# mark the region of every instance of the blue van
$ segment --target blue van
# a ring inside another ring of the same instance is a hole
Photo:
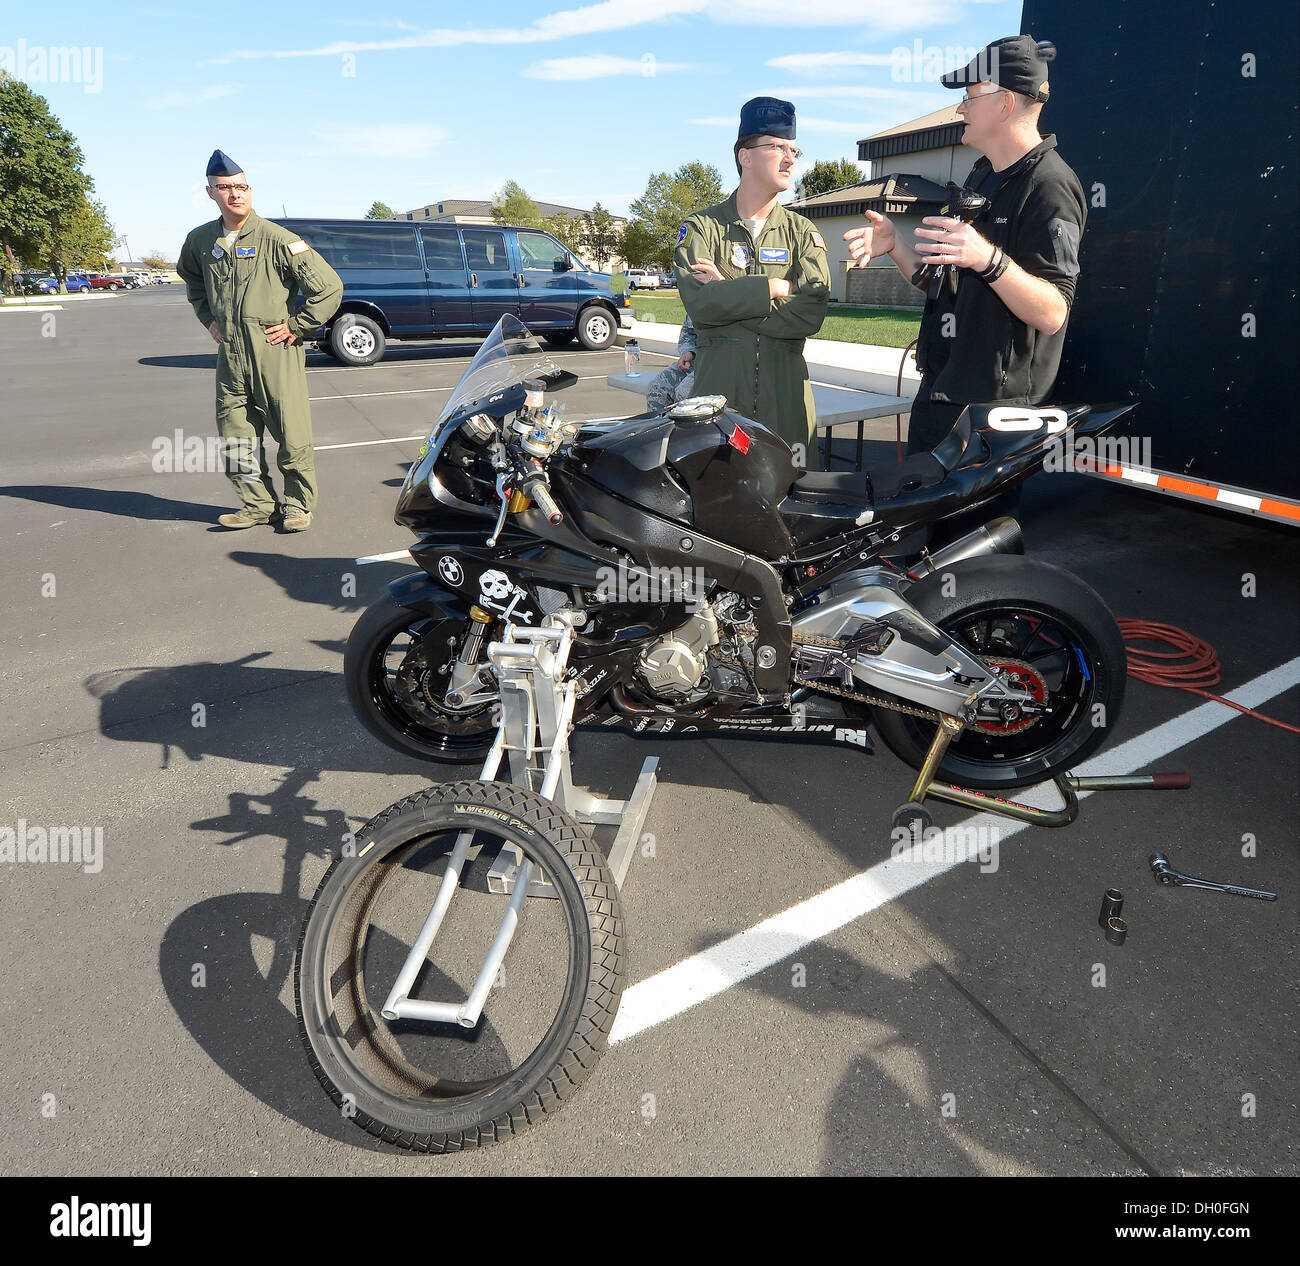
[[[486,336],[504,314],[514,315],[555,347],[568,346],[576,336],[586,349],[602,350],[615,342],[621,319],[631,322],[629,297],[611,292],[609,275],[591,271],[555,238],[538,229],[489,225],[456,225],[385,221],[282,218],[274,221],[299,234],[337,270],[344,284],[344,297],[336,316],[314,336],[321,348],[346,365],[372,365],[383,357],[388,340]]]

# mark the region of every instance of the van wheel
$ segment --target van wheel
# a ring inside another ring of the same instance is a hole
[[[544,334],[544,338],[548,345],[555,348],[563,348],[571,345],[575,336],[575,330],[559,331]]]
[[[581,311],[577,324],[577,335],[583,346],[589,350],[598,351],[609,347],[615,340],[618,328],[615,318],[605,309],[597,305],[591,305]]]
[[[386,349],[386,339],[382,328],[370,318],[354,313],[346,313],[335,321],[329,333],[329,347],[333,355],[345,365],[354,366],[364,366],[376,363],[383,357]]]

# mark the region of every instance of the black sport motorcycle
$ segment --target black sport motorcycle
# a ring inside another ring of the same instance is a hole
[[[907,531],[981,504],[1035,472],[1055,444],[1108,430],[1126,410],[970,407],[936,451],[872,474],[801,472],[784,441],[713,396],[614,423],[571,424],[545,397],[577,380],[554,364],[518,320],[505,316],[476,357],[424,443],[401,491],[396,518],[419,537],[411,552],[421,567],[360,618],[345,652],[348,695],[366,727],[394,749],[434,761],[483,762],[499,732],[500,688],[487,647],[555,618],[566,627],[567,660],[554,659],[576,721],[665,736],[730,733],[870,746],[869,725],[908,763],[921,769],[947,738],[938,777],[1001,793],[1049,778],[1095,751],[1117,719],[1125,687],[1125,652],[1114,618],[1097,594],[1068,572],[1023,558],[1015,521],[1000,518],[904,570],[884,557]],[[529,788],[499,781],[437,783],[398,802],[363,826],[321,880],[301,937],[294,983],[302,1036],[313,1068],[344,1114],[378,1137],[416,1150],[452,1152],[505,1137],[560,1105],[587,1076],[610,1036],[624,980],[619,887],[588,831],[558,804]]]
[[[1126,660],[1114,618],[1094,590],[1060,569],[1025,559],[1018,524],[1001,518],[904,570],[881,556],[910,531],[986,502],[1036,472],[1053,446],[1107,431],[1129,409],[970,407],[938,448],[882,473],[820,473],[797,470],[790,448],[763,425],[730,411],[719,396],[681,402],[666,413],[592,425],[569,423],[544,397],[576,380],[555,366],[517,318],[504,317],[472,362],[406,476],[395,518],[419,536],[410,553],[423,570],[391,584],[388,595],[362,615],[346,646],[345,672],[350,701],[367,730],[400,752],[430,760],[481,763],[495,735],[497,694],[482,649],[508,622],[531,626],[563,607],[584,613],[569,670],[579,689],[575,720],[661,734],[739,733],[870,746],[869,723],[904,761],[919,768],[941,714],[966,721],[939,768],[939,776],[978,789],[1007,790],[1039,782],[1094,752],[1119,714]]]

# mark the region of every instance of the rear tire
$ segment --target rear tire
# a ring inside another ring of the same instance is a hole
[[[1001,555],[971,560],[930,576],[905,591],[906,600],[968,650],[990,664],[1005,664],[1053,707],[1053,713],[1022,722],[975,724],[952,741],[935,778],[976,789],[1003,790],[1033,785],[1082,762],[1105,742],[1119,718],[1127,682],[1127,656],[1115,618],[1097,593],[1072,574],[1035,560]],[[914,769],[920,769],[935,729],[932,722],[883,708],[876,711],[877,730],[891,750]]]
[[[329,332],[329,342],[331,353],[343,364],[356,367],[372,365],[382,359],[386,349],[386,337],[381,327],[371,318],[355,313],[345,313],[336,319]]]
[[[399,801],[356,832],[356,856],[335,861],[317,890],[300,935],[295,975],[295,998],[301,1036],[314,1072],[345,1115],[382,1140],[416,1151],[447,1154],[504,1139],[559,1107],[584,1081],[605,1049],[623,988],[623,924],[617,886],[592,838],[560,808],[530,791],[505,783],[464,782],[435,785]],[[527,896],[519,910],[517,932],[475,1027],[413,1019],[386,1020],[380,1012],[445,870],[441,860],[462,830],[476,833],[479,856],[464,865],[449,911],[409,996],[455,1002],[463,997],[484,959],[481,943],[506,913],[508,898],[489,894],[480,875],[503,841],[515,847],[552,885],[556,898]]]
[[[598,351],[606,349],[614,342],[618,332],[618,322],[611,312],[598,304],[591,304],[580,312],[576,328],[578,337],[583,346],[589,350]]]

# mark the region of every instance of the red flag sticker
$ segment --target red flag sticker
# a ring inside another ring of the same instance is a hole
[[[742,454],[746,454],[750,448],[751,440],[749,436],[736,424],[729,438],[728,443]]]

